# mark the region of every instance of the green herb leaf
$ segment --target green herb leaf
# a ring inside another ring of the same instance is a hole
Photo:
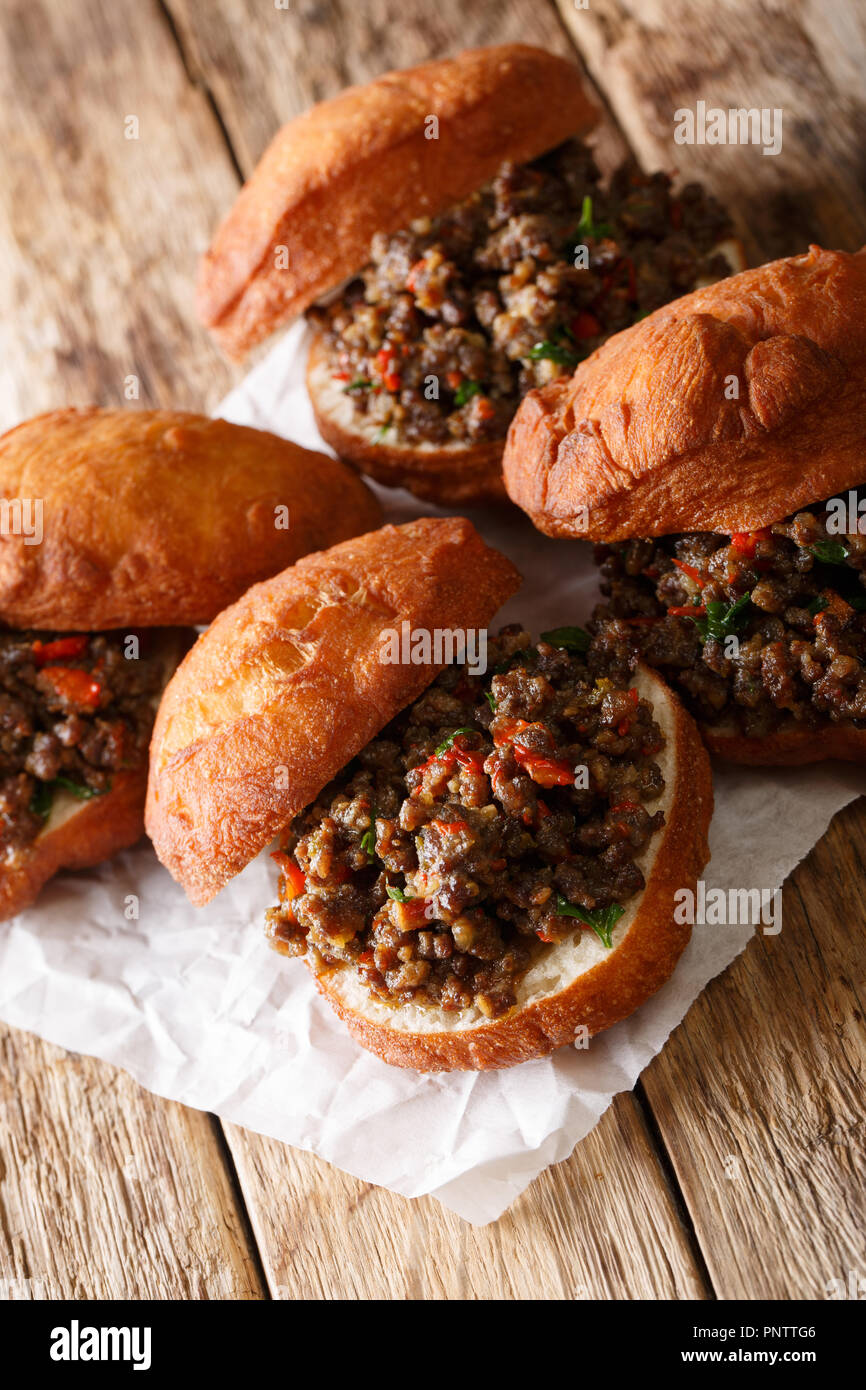
[[[64,776],[57,776],[51,785],[55,787],[61,787],[72,793],[77,799],[86,800],[103,795],[110,790],[110,784],[102,791],[97,790],[75,782]]]
[[[490,706],[491,710],[495,712],[496,708],[496,701],[492,691],[486,689],[483,693]]]
[[[814,617],[826,609],[829,605],[829,600],[822,595],[818,595],[808,606],[807,612]]]
[[[581,359],[580,355],[561,343],[557,343],[550,340],[544,340],[535,344],[530,350],[528,354],[529,359],[534,361],[541,360],[550,360],[559,365],[575,367]]]
[[[589,634],[581,628],[576,626],[566,626],[541,633],[541,640],[559,648],[563,648],[571,652],[583,653],[588,650],[591,640]]]
[[[375,825],[376,813],[375,808],[371,806],[370,819],[370,825],[368,829],[361,838],[360,845],[361,849],[365,851],[370,861],[376,860],[376,829]]]
[[[467,403],[472,397],[482,392],[483,388],[480,382],[472,380],[464,380],[458,387],[455,393],[455,402],[456,406],[461,407]]]
[[[850,554],[849,549],[843,542],[827,541],[819,541],[807,548],[809,553],[821,563],[837,565],[844,563]]]
[[[30,812],[46,820],[50,813],[54,792],[53,784],[37,781],[29,805]]]
[[[393,900],[403,903],[413,900],[401,889],[390,885],[386,885],[386,890],[387,896]]]
[[[372,388],[374,384],[372,380],[359,377],[345,385],[342,389],[344,393],[348,393],[358,390],[367,390]]]
[[[593,930],[608,950],[612,948],[612,929],[623,914],[626,908],[615,902],[604,908],[588,910],[570,903],[562,894],[557,894],[556,915],[574,917]]]
[[[515,651],[512,656],[492,669],[492,675],[503,674],[510,670],[512,662],[517,660],[529,662],[531,664],[537,657],[537,652],[535,648],[526,648]]]
[[[581,216],[575,234],[578,241],[584,238],[598,239],[613,234],[611,224],[602,222],[597,224],[593,223],[593,201],[591,195],[585,195],[582,202]]]
[[[722,641],[726,637],[740,631],[747,617],[744,610],[751,600],[751,594],[745,594],[728,606],[721,601],[709,602],[706,606],[706,617],[691,617],[704,641],[711,640]]]
[[[381,426],[374,437],[374,442],[381,441],[392,427],[390,420]]]
[[[454,730],[435,750],[434,756],[438,756],[449,750],[452,746],[456,737],[461,734],[470,734],[478,731],[470,726],[462,726]]]

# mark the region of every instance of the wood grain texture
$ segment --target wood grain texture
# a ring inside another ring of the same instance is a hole
[[[862,81],[866,62],[866,9],[852,0],[767,0],[722,0],[712,4],[686,0],[593,0],[587,9],[577,9],[572,0],[557,0],[563,21],[643,166],[676,168],[683,178],[700,179],[730,206],[753,262],[803,251],[811,239],[833,249],[856,250],[866,241],[866,103]],[[676,145],[673,138],[675,112],[701,101],[719,108],[782,109],[782,152],[768,157],[753,145]]]
[[[230,384],[229,374],[193,316],[192,273],[215,216],[236,189],[236,173],[206,96],[190,84],[166,18],[156,0],[127,0],[118,5],[82,0],[70,7],[32,0],[8,0],[0,39],[0,355],[0,429],[38,411],[61,404],[124,405],[124,378],[140,377],[140,403],[208,408]],[[263,1296],[242,1207],[234,1190],[221,1134],[209,1118],[154,1098],[113,1067],[62,1053],[22,1033],[0,1028],[0,1297],[257,1298]],[[123,138],[128,115],[139,117],[139,141]]]
[[[2,177],[2,215],[0,219],[0,429],[56,405],[124,405],[127,377],[140,379],[138,404],[209,410],[231,385],[232,375],[194,317],[193,272],[217,216],[236,193],[236,174],[206,96],[188,81],[177,46],[157,0],[77,0],[76,5],[57,5],[48,0],[7,0],[0,30],[0,173]],[[129,117],[138,120],[138,139],[126,139]]]
[[[718,1298],[824,1299],[828,1281],[863,1271],[865,1202],[863,1180],[866,1153],[863,1078],[866,1068],[866,922],[862,886],[866,849],[866,818],[862,802],[846,809],[785,886],[781,934],[756,937],[736,963],[706,989],[642,1080],[680,1183]]]
[[[545,1171],[496,1224],[474,1228],[429,1198],[408,1201],[333,1169],[319,1159],[228,1125],[226,1129],[273,1298],[479,1300],[639,1298],[702,1299],[709,1293],[634,1097],[622,1094],[569,1160]]]
[[[209,1116],[152,1097],[122,1072],[91,1059],[63,1052],[24,1033],[2,1030],[0,1042],[0,1298],[259,1299],[264,1295],[242,1208],[234,1191],[218,1131]]]

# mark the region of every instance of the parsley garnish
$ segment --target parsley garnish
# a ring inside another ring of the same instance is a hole
[[[483,693],[490,706],[491,710],[495,712],[496,708],[496,701],[492,691],[486,689]]]
[[[848,548],[843,542],[827,541],[819,541],[807,548],[809,553],[822,563],[836,565],[843,564],[850,553]]]
[[[541,640],[568,651],[582,654],[588,650],[591,640],[589,634],[581,628],[576,626],[566,626],[541,633]]]
[[[435,750],[434,756],[438,756],[447,751],[451,748],[456,737],[461,734],[469,734],[478,732],[470,726],[462,726],[454,730]]]
[[[371,379],[361,378],[357,378],[345,385],[342,389],[345,394],[357,390],[366,390],[372,388],[374,384]]]
[[[739,631],[746,619],[745,609],[751,598],[751,594],[745,594],[728,606],[720,601],[706,603],[706,617],[691,617],[704,641],[710,640],[721,641],[726,637]]]
[[[371,806],[370,817],[370,826],[361,838],[360,845],[361,849],[365,851],[370,861],[376,860],[376,829],[375,825],[376,813],[375,808]]]
[[[562,895],[557,894],[556,915],[574,917],[593,930],[608,950],[612,948],[612,929],[625,911],[624,907],[615,902],[604,908],[588,910],[571,903]]]
[[[112,789],[110,784],[102,791],[75,782],[61,775],[49,782],[37,782],[29,804],[30,811],[46,820],[50,813],[56,791],[61,788],[69,791],[79,800],[88,800],[105,794]]]
[[[386,885],[386,890],[387,896],[393,900],[403,903],[408,902],[413,900],[401,889],[390,885]]]
[[[480,382],[472,380],[464,380],[457,388],[455,395],[455,405],[460,408],[467,403],[473,396],[482,392],[483,388]]]
[[[543,360],[550,360],[558,365],[575,367],[581,360],[580,355],[561,343],[557,343],[550,340],[544,340],[537,343],[530,349],[528,356],[532,361]]]
[[[581,216],[575,234],[577,239],[589,238],[598,239],[612,234],[612,228],[611,224],[603,222],[597,224],[593,223],[593,201],[591,195],[585,195],[582,202]]]
[[[829,605],[829,600],[823,595],[819,594],[808,606],[807,612],[814,617],[826,609]]]

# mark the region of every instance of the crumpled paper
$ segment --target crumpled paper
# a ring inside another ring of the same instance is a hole
[[[389,1067],[357,1046],[317,992],[304,965],[274,955],[263,940],[262,914],[276,899],[277,871],[264,854],[204,909],[195,911],[144,842],[93,871],[61,875],[48,885],[34,908],[0,927],[0,1016],[5,1022],[120,1066],[150,1090],[320,1155],[350,1173],[409,1197],[429,1193],[473,1224],[493,1221],[548,1164],[563,1160],[597,1122],[617,1092],[631,1088],[706,983],[742,951],[756,927],[699,925],[671,981],[632,1017],[593,1040],[587,1050],[565,1047],[553,1056],[498,1073],[423,1076]],[[831,764],[805,769],[715,768],[716,810],[711,832],[712,860],[704,874],[707,888],[776,889],[824,831],[833,814],[865,789],[862,769]],[[553,541],[538,535],[525,517],[468,512],[488,541],[506,551],[526,577],[522,589],[495,622],[521,619],[535,631],[587,618],[597,590],[588,544]],[[303,387],[305,328],[297,324],[223,404],[220,415],[321,447]],[[390,520],[437,512],[402,493],[381,492]]]

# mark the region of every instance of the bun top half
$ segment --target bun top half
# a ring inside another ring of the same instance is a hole
[[[154,726],[145,824],[159,856],[196,905],[207,902],[290,822],[361,749],[435,678],[445,662],[383,661],[383,634],[421,631],[483,629],[521,581],[518,572],[504,556],[486,545],[468,520],[420,519],[401,526],[388,526],[304,559],[274,578],[256,586],[219,616],[191,650],[168,685]]]
[[[40,531],[28,522],[30,533],[6,524],[0,535],[0,621],[12,626],[92,631],[127,626],[187,625],[207,622],[255,582],[282,569],[305,554],[371,529],[382,518],[378,501],[357,475],[338,461],[264,432],[180,411],[64,410],[33,418],[0,437],[0,496],[14,521],[13,508],[39,504]]]
[[[806,254],[766,264],[680,298],[609,340],[567,378],[527,394],[512,423],[505,450],[504,473],[508,494],[546,534],[609,541],[694,530],[725,533],[760,529],[805,506],[866,482],[866,248],[852,254],[811,247]]]
[[[583,90],[579,70],[566,59],[524,44],[507,44],[464,51],[455,57],[387,74],[315,106],[279,130],[220,228],[201,263],[198,284],[199,314],[229,355],[238,357],[367,263],[372,235],[397,231],[418,217],[436,214],[480,187],[492,177],[503,160],[528,161],[594,124],[597,112]]]

